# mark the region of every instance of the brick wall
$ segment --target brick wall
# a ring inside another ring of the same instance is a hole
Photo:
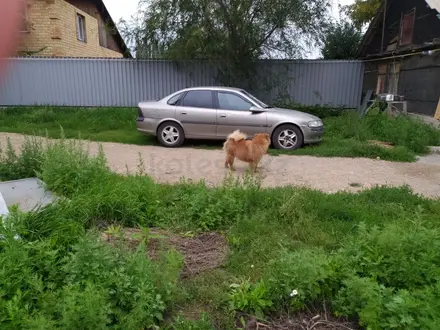
[[[98,20],[92,16],[63,0],[31,0],[28,5],[28,32],[23,32],[19,51],[24,52],[33,52],[41,50],[36,56],[75,57],[112,57],[121,58],[124,54],[100,46],[99,39]],[[86,42],[77,40],[77,14],[85,16]]]

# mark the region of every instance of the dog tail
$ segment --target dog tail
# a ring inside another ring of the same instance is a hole
[[[237,130],[230,134],[229,134],[223,146],[223,150],[225,150],[227,149],[229,144],[231,143],[235,143],[246,139],[247,137],[247,135],[243,133],[238,130]]]
[[[227,140],[232,141],[230,140],[237,142],[242,141],[240,140],[245,140],[247,137],[247,135],[241,132],[239,131],[241,130],[237,130],[232,133],[228,135]]]

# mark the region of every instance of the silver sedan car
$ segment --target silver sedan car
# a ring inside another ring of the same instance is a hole
[[[145,102],[140,102],[138,107],[137,129],[140,133],[155,135],[164,147],[176,147],[181,146],[185,139],[197,139],[206,140],[217,139],[222,140],[235,130],[239,129],[250,137],[258,133],[267,133],[271,136],[273,146],[278,149],[294,150],[305,144],[317,143],[322,140],[324,129],[322,120],[314,115],[294,110],[271,107],[258,99],[243,89],[226,87],[195,87],[179,90],[157,101]]]

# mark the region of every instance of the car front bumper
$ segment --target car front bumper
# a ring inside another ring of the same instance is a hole
[[[321,142],[325,131],[324,126],[319,127],[315,128],[311,128],[307,126],[303,126],[302,129],[304,136],[304,142],[305,144],[309,144]]]

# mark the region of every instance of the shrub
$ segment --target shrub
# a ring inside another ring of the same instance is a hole
[[[69,253],[67,249],[61,249],[50,240],[30,241],[13,239],[10,233],[5,232],[6,240],[0,241],[0,261],[2,265],[0,272],[0,290],[2,298],[0,305],[0,323],[2,327],[13,328],[41,327],[46,326],[50,329],[102,329],[113,328],[134,329],[155,327],[163,318],[163,314],[173,295],[182,263],[181,258],[171,251],[164,256],[163,262],[153,263],[145,256],[145,246],[141,246],[134,254],[123,249],[112,247],[89,235],[80,237]]]
[[[277,305],[283,307],[290,306],[290,308],[296,311],[304,308],[306,303],[312,303],[323,298],[331,297],[335,289],[337,275],[336,270],[336,266],[333,262],[323,251],[307,249],[303,249],[293,252],[289,252],[285,251],[281,256],[270,263],[270,269],[268,277],[269,290],[271,299],[277,302]]]
[[[391,290],[387,290],[383,285],[379,285],[375,280],[367,278],[361,278],[357,276],[353,276],[341,282],[342,286],[333,301],[333,307],[335,310],[337,315],[341,315],[359,319],[360,325],[373,329],[379,329],[382,321],[381,314],[384,302],[384,296],[387,296],[391,294]]]
[[[180,316],[177,317],[172,325],[167,328],[167,329],[172,330],[214,330],[214,327],[213,327],[209,318],[206,314],[207,313],[202,313],[202,314],[199,320],[187,320]]]
[[[373,278],[380,284],[397,289],[414,289],[434,284],[440,279],[440,232],[436,229],[426,227],[419,223],[409,226],[405,220],[397,224],[390,224],[382,229],[378,227],[369,228],[364,224],[360,224],[357,241],[349,240],[341,251],[341,256],[345,261],[348,268],[356,269],[357,274],[362,277]],[[415,267],[421,270],[415,272]]]
[[[272,302],[269,298],[269,292],[267,287],[263,281],[261,281],[253,285],[247,280],[245,280],[238,284],[236,282],[230,286],[231,290],[230,299],[230,308],[233,310],[237,310],[246,312],[254,314],[258,317],[263,317],[264,313],[263,312],[268,310],[272,305]]]
[[[26,137],[18,155],[9,138],[6,141],[6,149],[2,149],[2,146],[0,142],[0,181],[13,180],[30,177],[34,177],[41,167],[43,159],[43,152],[44,150],[41,141],[34,137]]]
[[[61,194],[66,196],[70,196],[79,190],[83,190],[97,183],[97,180],[104,180],[110,174],[106,166],[104,153],[100,147],[97,157],[91,157],[88,152],[81,143],[73,141],[67,141],[62,139],[59,143],[51,143],[45,152],[41,172],[39,175],[42,180],[47,183],[48,188]]]
[[[440,237],[438,231],[419,220],[411,221],[405,219],[397,223],[386,224],[382,228],[376,227],[369,228],[364,224],[360,224],[356,233],[350,237],[335,254],[316,249],[304,248],[297,251],[285,251],[269,263],[268,271],[262,278],[268,285],[268,294],[264,297],[270,300],[278,310],[299,310],[310,304],[330,300],[334,312],[338,315],[359,319],[359,324],[369,329],[393,329],[397,328],[414,329],[434,329],[440,320],[440,311],[437,307],[440,295],[439,250]]]

